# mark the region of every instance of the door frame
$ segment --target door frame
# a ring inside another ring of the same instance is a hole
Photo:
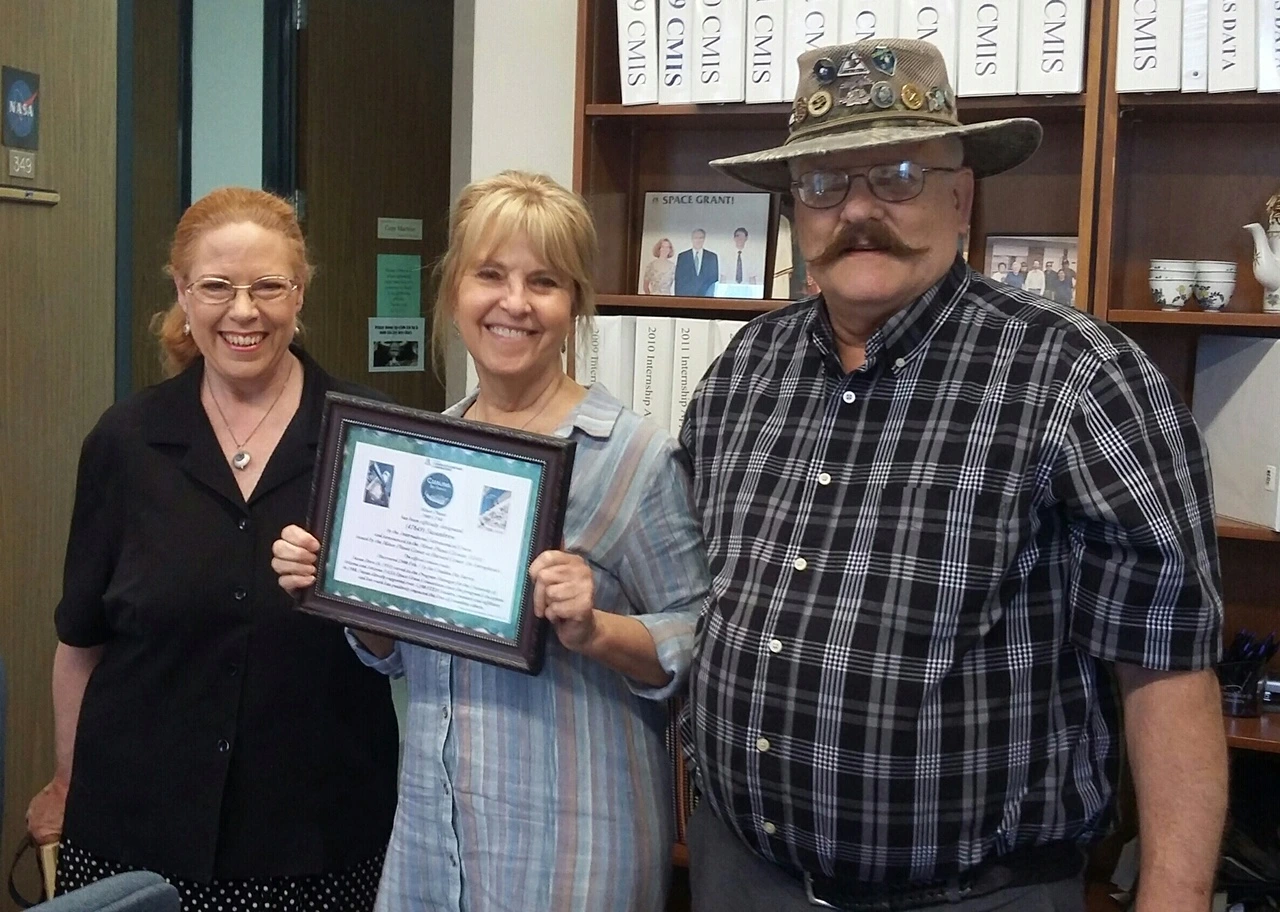
[[[305,25],[305,0],[264,0],[262,181],[264,189],[286,198],[297,207],[299,202],[295,195],[299,189],[298,160],[299,74],[301,49],[301,32]]]

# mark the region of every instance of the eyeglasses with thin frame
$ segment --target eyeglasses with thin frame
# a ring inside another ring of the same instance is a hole
[[[222,278],[206,276],[196,280],[186,287],[186,291],[202,303],[214,305],[227,304],[233,300],[239,290],[247,290],[252,300],[260,302],[272,302],[282,299],[299,288],[296,282],[286,276],[271,275],[260,277],[250,284],[236,284]]]
[[[872,165],[865,169],[849,171],[834,169],[816,169],[800,175],[791,185],[795,198],[805,206],[815,209],[830,209],[844,202],[856,178],[865,178],[871,193],[884,202],[906,202],[919,196],[924,188],[926,175],[932,172],[956,173],[963,169],[946,167],[926,167],[910,161]]]

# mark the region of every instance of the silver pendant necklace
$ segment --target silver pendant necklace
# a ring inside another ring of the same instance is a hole
[[[292,360],[284,383],[270,406],[243,442],[237,440],[221,406],[213,392],[212,387],[208,382],[207,373],[205,377],[205,385],[228,434],[235,444],[237,449],[231,460],[232,467],[243,472],[252,461],[252,457],[246,448],[249,441],[269,416],[282,396],[290,381],[293,368]]]

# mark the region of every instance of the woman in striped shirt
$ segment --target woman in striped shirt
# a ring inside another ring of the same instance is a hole
[[[409,702],[398,810],[379,892],[377,910],[660,912],[666,900],[674,828],[669,764],[665,747],[669,698],[682,688],[691,656],[695,622],[709,591],[708,569],[675,443],[665,431],[626,408],[598,383],[586,389],[565,374],[561,357],[572,324],[592,317],[596,232],[582,199],[542,175],[507,172],[465,188],[453,212],[432,330],[438,355],[453,322],[475,362],[480,387],[446,414],[571,439],[577,443],[562,550],[543,552],[530,565],[536,611],[552,625],[544,669],[537,677],[364,633],[348,636],[364,662],[388,674],[407,677]],[[318,543],[307,531],[289,526],[275,546],[275,567],[286,590],[312,584]]]

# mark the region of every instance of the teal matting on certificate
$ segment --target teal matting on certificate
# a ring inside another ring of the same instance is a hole
[[[529,552],[537,513],[537,498],[544,470],[542,464],[520,458],[466,448],[451,444],[363,426],[353,425],[347,430],[337,488],[337,504],[330,541],[340,541],[349,491],[363,489],[362,485],[352,485],[355,448],[363,443],[531,481],[521,538],[520,567],[526,571],[532,558]],[[326,594],[408,614],[445,622],[466,630],[479,631],[508,640],[516,640],[519,629],[520,611],[529,582],[528,572],[516,573],[518,584],[513,594],[508,621],[493,620],[465,611],[385,593],[335,579],[338,548],[334,546],[329,552],[320,586]]]

